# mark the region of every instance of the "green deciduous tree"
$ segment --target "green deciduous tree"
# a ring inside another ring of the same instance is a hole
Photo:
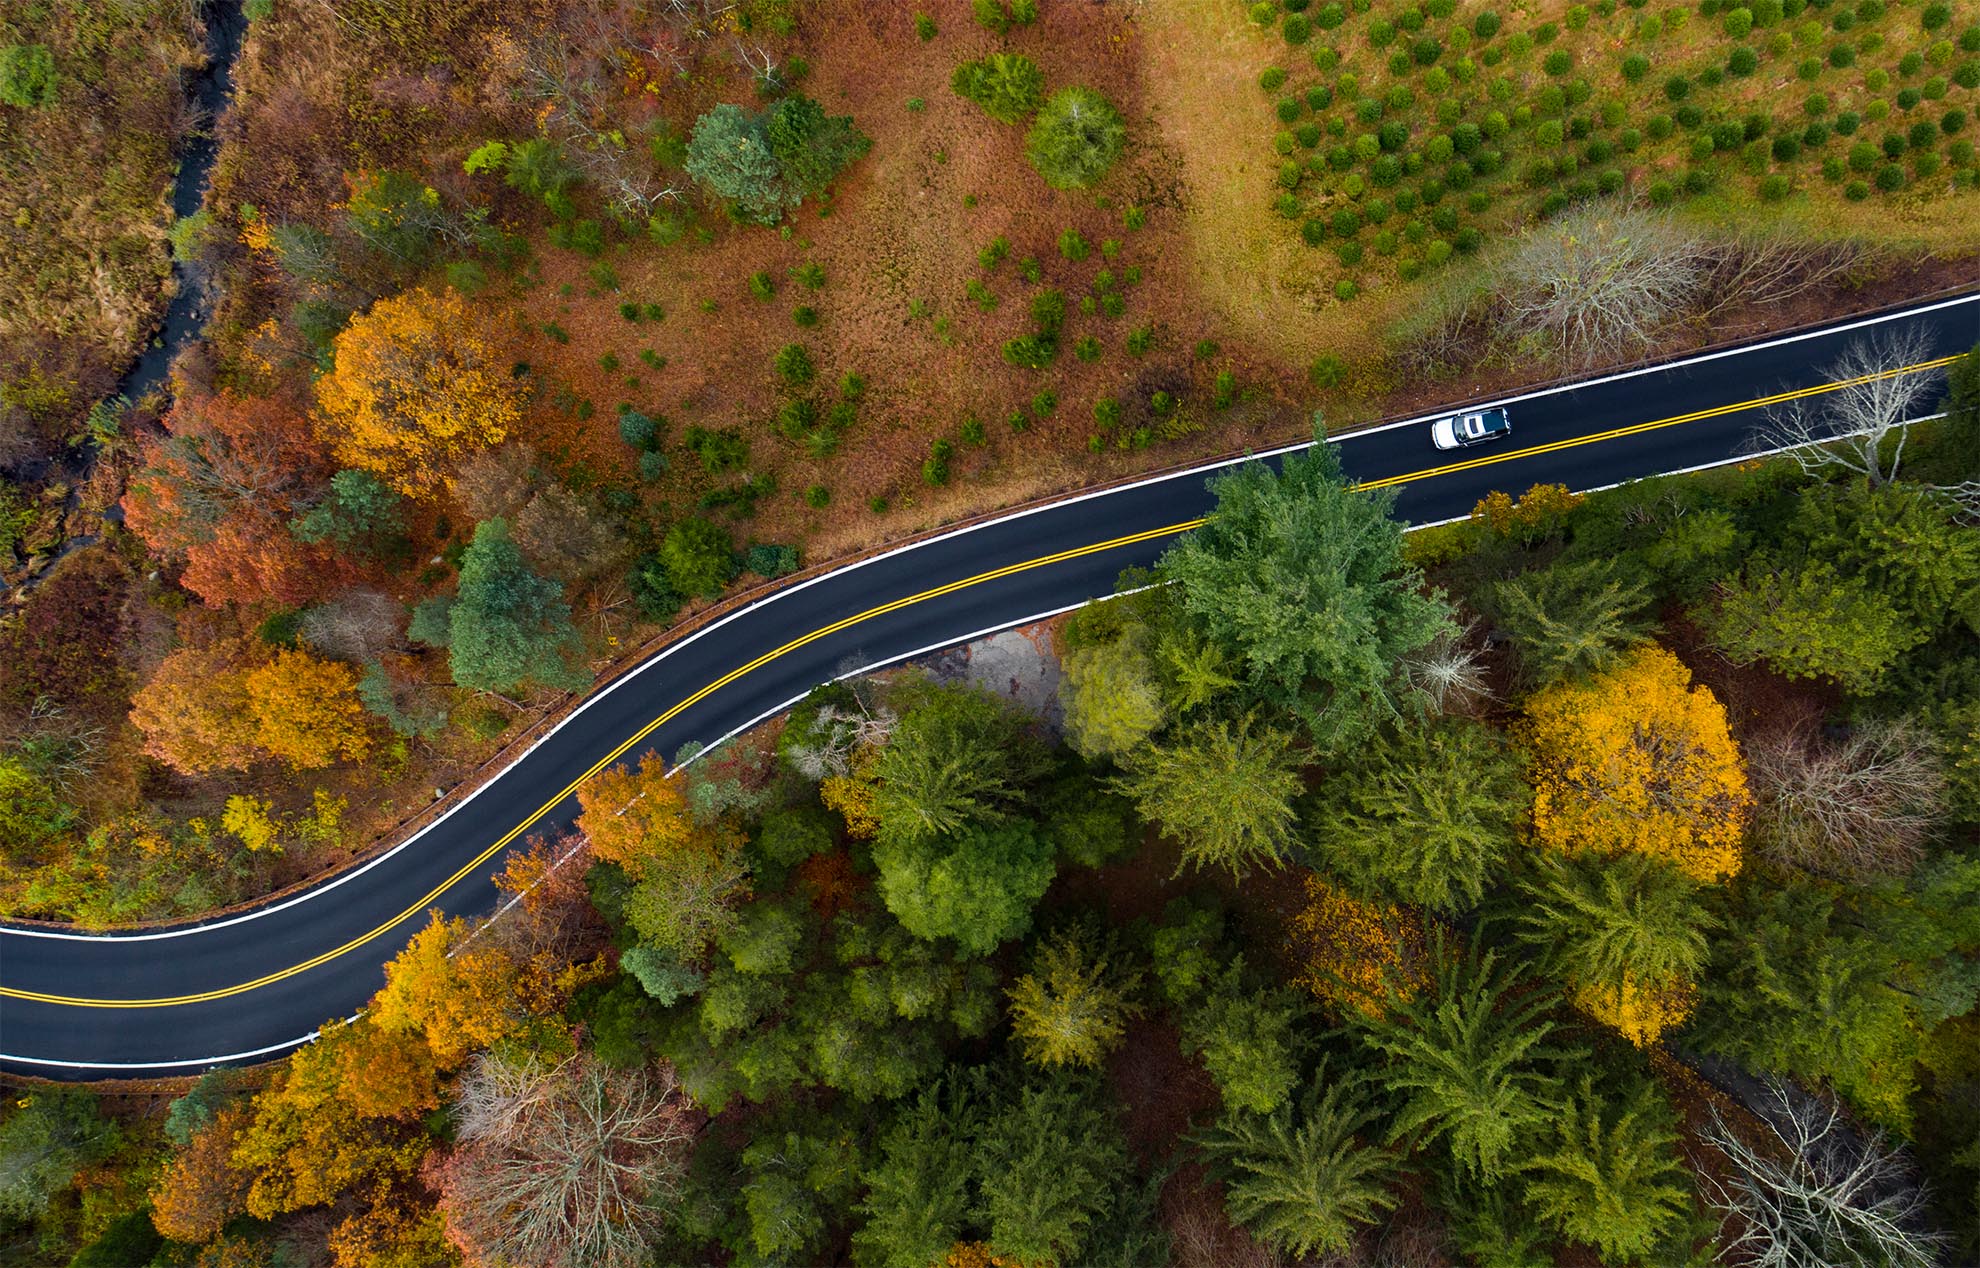
[[[828,116],[817,102],[801,94],[792,94],[779,101],[768,116],[767,137],[784,183],[800,197],[818,196],[841,171],[871,149],[871,140],[858,131],[849,116]]]
[[[910,693],[908,706],[872,769],[879,784],[875,798],[882,839],[909,845],[958,831],[969,821],[996,822],[1004,819],[1023,802],[1029,784],[1044,772],[1045,755],[1021,715],[995,698],[966,687],[928,687]]]
[[[1140,982],[1140,970],[1118,964],[1119,952],[1108,946],[1089,946],[1091,940],[1062,933],[1042,943],[1032,954],[1028,972],[1017,979],[1008,990],[1012,1027],[1027,1060],[1039,1066],[1097,1066],[1122,1039],[1126,1022],[1142,1011],[1131,996]]]
[[[854,128],[850,118],[826,116],[817,103],[799,94],[783,98],[766,117],[727,103],[718,104],[696,121],[687,149],[684,170],[720,197],[733,202],[744,219],[772,225],[807,197],[821,192],[838,172],[869,149],[871,142]]]
[[[971,1131],[975,1114],[969,1081],[958,1076],[923,1090],[910,1105],[902,1109],[881,1139],[876,1154],[862,1177],[867,1192],[858,1209],[866,1221],[853,1238],[855,1261],[866,1268],[925,1268],[940,1261],[959,1237],[972,1210],[969,1183],[972,1159]]]
[[[1215,864],[1241,876],[1255,864],[1280,862],[1293,839],[1293,801],[1302,788],[1291,736],[1248,717],[1238,721],[1205,721],[1186,726],[1170,740],[1138,750],[1124,759],[1125,772],[1113,785],[1134,800],[1141,815],[1181,843],[1183,861],[1197,867]]]
[[[987,955],[1005,940],[1022,935],[1029,926],[1032,909],[1049,886],[1056,869],[1051,844],[1029,823],[1022,820],[991,824],[973,823],[947,835],[910,841],[884,836],[872,847],[880,894],[890,912],[911,932],[924,939],[952,938],[966,955]]]
[[[1056,91],[1041,108],[1026,138],[1026,154],[1034,169],[1055,189],[1087,188],[1098,182],[1114,164],[1126,142],[1126,124],[1105,97],[1091,88],[1076,84]]]
[[[1324,1063],[1297,1107],[1288,1105],[1268,1116],[1229,1112],[1197,1139],[1225,1185],[1225,1206],[1231,1217],[1264,1243],[1289,1256],[1303,1257],[1348,1251],[1358,1226],[1371,1224],[1397,1201],[1386,1186],[1396,1167],[1393,1155],[1356,1137],[1375,1120],[1375,1113],[1355,1101],[1351,1083],[1330,1081]]]
[[[1389,1060],[1378,1079],[1403,1102],[1391,1126],[1390,1140],[1418,1137],[1425,1142],[1441,1142],[1464,1173],[1490,1182],[1517,1168],[1517,1144],[1544,1129],[1558,1111],[1554,1078],[1538,1064],[1564,1054],[1544,1044],[1555,1027],[1545,1015],[1555,1002],[1546,991],[1521,988],[1519,968],[1499,971],[1495,952],[1480,952],[1474,944],[1461,955],[1438,953],[1436,991],[1423,993],[1372,1024],[1366,1039]]]
[[[1730,658],[1740,663],[1763,659],[1774,671],[1791,678],[1829,677],[1856,693],[1874,689],[1889,666],[1918,641],[1914,630],[1858,578],[1844,577],[1827,563],[1814,562],[1788,573],[1755,564],[1722,587],[1716,604],[1703,613],[1701,623]]]
[[[78,1172],[110,1155],[118,1145],[118,1127],[100,1114],[94,1096],[78,1091],[40,1089],[20,1099],[0,1126],[0,1216],[30,1223],[46,1212],[55,1195],[69,1186]]]
[[[54,59],[48,46],[41,44],[0,46],[0,103],[17,108],[35,108],[53,104],[57,97],[58,81]]]
[[[1378,738],[1323,789],[1307,819],[1313,841],[1331,870],[1358,886],[1386,897],[1454,914],[1475,906],[1509,851],[1532,797],[1517,763],[1496,730],[1463,718],[1421,727],[1407,726]]]
[[[1539,1216],[1571,1240],[1595,1246],[1605,1264],[1633,1263],[1669,1236],[1682,1231],[1692,1205],[1687,1172],[1678,1159],[1671,1111],[1648,1082],[1638,1084],[1620,1105],[1597,1095],[1586,1075],[1577,1094],[1560,1109],[1552,1146],[1526,1164],[1525,1198]]]
[[[1044,77],[1035,62],[1022,54],[996,51],[984,59],[960,63],[952,74],[951,85],[955,92],[979,105],[993,118],[1005,123],[1015,123],[1037,108],[1044,91]]]
[[[472,689],[505,692],[527,684],[574,690],[589,681],[589,675],[571,666],[565,658],[578,644],[561,586],[534,573],[510,538],[506,522],[498,519],[481,522],[462,560],[458,592],[448,614],[450,662],[456,683]]]
[[[1563,678],[1580,676],[1607,667],[1621,650],[1644,639],[1649,625],[1642,613],[1651,596],[1640,579],[1627,575],[1610,559],[1574,564],[1559,564],[1498,583],[1492,592],[1499,625],[1509,634],[1518,654],[1522,676],[1529,685],[1540,686]]]
[[[344,470],[335,474],[324,497],[312,508],[290,521],[291,532],[306,544],[329,543],[339,548],[371,556],[380,554],[405,531],[402,496],[366,470]]]
[[[1688,1015],[1695,997],[1694,982],[1707,961],[1707,932],[1713,922],[1700,900],[1700,884],[1664,860],[1632,852],[1614,857],[1541,855],[1535,861],[1533,874],[1522,881],[1516,928],[1518,938],[1535,947],[1546,971],[1570,985],[1577,1003],[1639,1044],[1647,1044]]]
[[[1076,751],[1091,759],[1118,758],[1139,746],[1164,720],[1165,712],[1159,687],[1146,656],[1134,638],[1124,638],[1112,642],[1069,650],[1060,660],[1064,676],[1059,695],[1065,711],[1068,739]]]
[[[1113,1193],[1128,1177],[1128,1156],[1120,1128],[1099,1089],[1085,1079],[1062,1075],[1032,1077],[1009,1093],[984,1119],[976,1141],[977,1217],[987,1228],[993,1251],[1022,1263],[1084,1263],[1091,1228],[1109,1207]]]
[[[1343,751],[1364,740],[1382,720],[1400,717],[1401,661],[1455,626],[1442,596],[1424,594],[1420,575],[1402,564],[1402,527],[1388,516],[1393,494],[1365,492],[1343,480],[1332,445],[1321,443],[1308,453],[1287,455],[1282,475],[1253,462],[1211,481],[1218,505],[1206,526],[1187,535],[1162,558],[1160,573],[1175,582],[1186,618],[1231,653],[1253,698],[1296,712],[1323,751]]]

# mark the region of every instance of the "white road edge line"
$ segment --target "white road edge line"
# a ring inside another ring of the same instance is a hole
[[[1056,500],[888,550],[777,591],[747,605],[662,650],[584,701],[507,765],[413,835],[362,864],[284,901],[224,919],[157,931],[80,933],[0,924],[0,939],[11,936],[80,942],[151,941],[196,935],[267,917],[325,895],[386,862],[424,837],[508,774],[592,706],[682,649],[742,616],[825,580],[835,579],[869,565],[963,535],[1090,500],[1156,484],[1199,477],[1205,473],[1310,448],[1314,441],[1298,442]],[[1870,317],[1848,323],[1559,386],[1506,399],[1508,403],[1559,395],[1629,378],[1668,371],[1809,339],[1825,337],[1893,320],[1916,317],[1964,304],[1980,302],[1980,293],[1941,301],[1921,307]],[[1443,415],[1432,414],[1364,430],[1344,433],[1330,443],[1345,444],[1359,438],[1433,420]]]
[[[1139,587],[1068,605],[877,661],[833,677],[832,682],[844,681],[910,659],[974,641],[987,635],[1052,618],[1088,605],[1130,595],[1152,587]],[[171,1062],[123,1063],[67,1062],[0,1054],[0,1062],[13,1062],[59,1068],[94,1069],[153,1069],[213,1065],[298,1047],[319,1038],[320,1031],[313,1031],[303,1037],[244,1053]],[[1688,467],[1577,491],[1582,495],[1606,491],[1643,480],[1684,475],[1785,453],[1807,446],[1782,446]],[[810,694],[809,690],[759,715],[703,747],[683,767],[764,721],[793,707]],[[1404,527],[1406,533],[1442,526],[1468,519],[1468,515]],[[1945,417],[1943,411],[1906,421],[1902,427]],[[519,894],[490,915],[490,920],[500,916],[522,899]],[[1858,432],[1838,433],[1832,440],[1864,433]],[[345,1020],[354,1022],[362,1010]],[[571,857],[567,853],[559,864]]]

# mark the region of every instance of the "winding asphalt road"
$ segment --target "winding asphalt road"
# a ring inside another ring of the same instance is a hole
[[[352,1015],[382,982],[382,966],[437,907],[450,914],[485,914],[496,900],[492,881],[510,844],[573,818],[577,783],[613,762],[725,736],[789,706],[815,684],[1038,618],[1110,593],[1122,568],[1146,564],[1211,509],[1204,468],[1056,502],[884,554],[777,593],[672,646],[598,693],[534,748],[451,812],[387,854],[296,896],[234,917],[140,933],[89,935],[0,926],[0,1071],[74,1080],[170,1075],[276,1055],[308,1040],[324,1019]],[[1396,514],[1417,525],[1463,516],[1483,494],[1555,481],[1580,490],[1729,461],[1747,444],[1768,403],[1831,389],[1822,371],[1852,339],[1915,328],[1931,349],[1916,374],[1980,343],[1980,294],[1508,399],[1516,427],[1510,440],[1481,451],[1440,454],[1429,445],[1427,419],[1395,423],[1336,439],[1348,475],[1399,490]]]

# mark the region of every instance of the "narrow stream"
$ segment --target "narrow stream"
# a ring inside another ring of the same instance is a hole
[[[192,82],[191,105],[202,127],[183,141],[170,199],[175,220],[189,217],[200,211],[218,149],[217,122],[233,92],[233,70],[248,26],[240,0],[209,0],[205,7],[208,62]],[[177,287],[160,327],[110,395],[133,403],[166,383],[173,360],[189,341],[199,338],[209,306],[208,279],[200,268],[174,263]],[[55,565],[66,556],[97,541],[97,533],[78,533],[63,540],[39,571],[22,582],[14,594],[23,595],[52,573]],[[71,489],[67,514],[72,514],[97,456],[94,444],[78,447],[65,475]],[[101,516],[107,522],[122,522],[121,503],[109,507]]]
[[[176,220],[189,217],[199,212],[218,148],[216,124],[233,90],[233,71],[248,24],[240,0],[209,0],[206,9],[209,62],[193,82],[192,103],[197,116],[206,122],[203,130],[185,139],[172,192],[172,207]],[[162,327],[115,390],[131,402],[165,382],[172,360],[187,342],[198,337],[207,305],[207,280],[198,269],[174,264],[179,287],[166,312]]]

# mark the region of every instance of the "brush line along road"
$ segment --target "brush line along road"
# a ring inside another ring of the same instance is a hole
[[[0,927],[0,1070],[57,1078],[92,1079],[192,1073],[209,1064],[274,1056],[306,1041],[323,1020],[353,1014],[382,982],[382,966],[425,921],[428,908],[470,916],[492,910],[494,877],[510,844],[571,821],[577,784],[611,763],[725,736],[788,706],[817,683],[1050,614],[1111,592],[1121,569],[1148,564],[1211,509],[1204,468],[1064,500],[908,546],[783,590],[669,647],[598,693],[500,775],[396,849],[299,894],[234,917],[141,932],[89,936],[44,928]],[[1349,476],[1398,491],[1396,514],[1417,525],[1463,516],[1486,493],[1553,481],[1581,490],[1728,461],[1743,449],[1768,406],[1834,389],[1822,372],[1854,338],[1916,329],[1928,344],[1928,360],[1901,372],[1927,374],[1980,341],[1980,295],[1969,296],[1509,399],[1514,435],[1492,446],[1444,455],[1431,447],[1427,418],[1375,428],[1336,440]]]

